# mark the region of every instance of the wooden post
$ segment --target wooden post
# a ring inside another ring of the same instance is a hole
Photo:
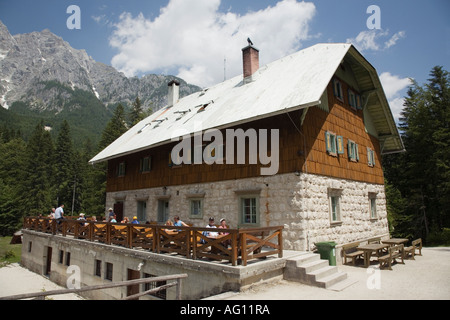
[[[245,266],[247,265],[247,253],[246,242],[247,242],[246,238],[246,234],[244,231],[241,235],[241,251],[242,261],[242,265]]]
[[[177,278],[176,293],[176,300],[182,300],[182,278]]]
[[[283,243],[282,230],[281,227],[278,231],[278,244],[279,248],[278,257],[281,258],[283,257]]]

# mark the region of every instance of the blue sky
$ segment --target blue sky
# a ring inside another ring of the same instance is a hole
[[[241,50],[249,36],[260,50],[260,63],[264,64],[316,43],[331,42],[351,42],[378,71],[394,115],[398,115],[410,78],[414,78],[419,84],[426,83],[432,66],[441,65],[450,71],[450,0],[432,0],[428,1],[410,0],[379,1],[373,0],[326,0],[301,2],[294,0],[132,0],[49,0],[45,1],[17,0],[0,0],[0,19],[7,27],[12,35],[48,29],[70,43],[75,49],[84,49],[96,60],[115,67],[129,76],[150,73],[174,74],[192,83],[206,87],[224,80],[224,60],[226,60],[226,78],[241,74]],[[81,9],[80,30],[67,28],[66,21],[72,15],[65,12],[70,5],[76,5]],[[380,29],[369,30],[366,23],[373,14],[366,11],[371,4],[380,7]]]

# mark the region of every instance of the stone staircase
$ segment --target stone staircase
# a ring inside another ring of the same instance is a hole
[[[287,259],[284,271],[284,279],[286,280],[299,282],[305,284],[338,291],[342,290],[355,282],[348,279],[347,274],[348,273],[340,272],[336,266],[329,266],[328,260],[321,260],[319,254],[313,253],[304,253]]]

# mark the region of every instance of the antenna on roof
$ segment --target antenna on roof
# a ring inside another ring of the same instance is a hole
[[[226,81],[226,57],[224,57],[224,81]]]

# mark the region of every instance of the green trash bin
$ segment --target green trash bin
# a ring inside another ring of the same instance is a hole
[[[320,255],[321,259],[325,259],[329,261],[329,265],[334,266],[336,266],[336,251],[335,246],[336,248],[336,243],[333,241],[329,241],[325,242],[322,242],[316,243],[316,246]]]

